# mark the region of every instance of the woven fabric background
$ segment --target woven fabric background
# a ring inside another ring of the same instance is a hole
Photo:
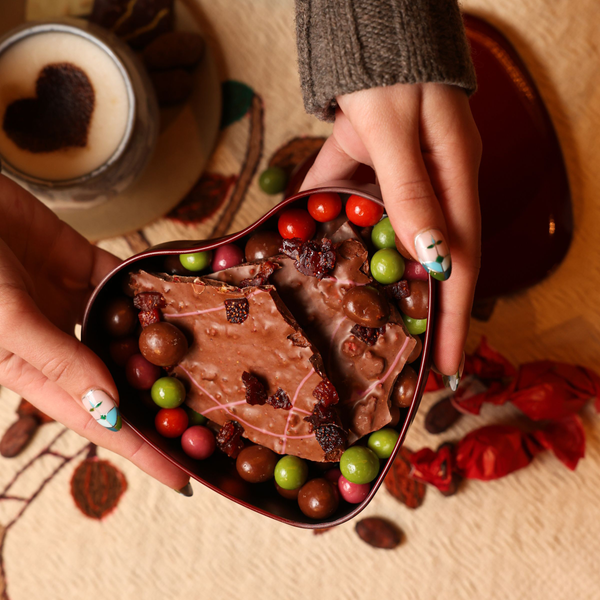
[[[393,551],[376,550],[359,541],[352,522],[317,536],[309,531],[293,529],[247,511],[196,483],[193,498],[184,498],[161,486],[118,457],[100,449],[97,456],[111,462],[125,477],[128,485],[115,510],[101,521],[88,518],[77,508],[70,493],[70,480],[89,449],[87,442],[55,422],[44,425],[24,453],[13,459],[0,459],[0,492],[16,478],[8,493],[0,498],[0,594],[2,600],[161,599],[262,600],[314,598],[345,599],[386,598],[434,600],[511,599],[594,599],[600,597],[600,426],[591,405],[583,413],[587,442],[586,457],[572,473],[547,452],[538,456],[528,468],[493,483],[469,482],[451,499],[429,488],[423,506],[412,512],[382,489],[363,514],[383,516],[397,523],[405,532],[405,542]],[[489,323],[473,323],[468,349],[476,347],[481,335],[516,364],[543,357],[572,362],[600,370],[600,245],[597,238],[600,227],[600,51],[598,44],[600,17],[597,0],[466,0],[462,7],[490,21],[510,39],[528,66],[546,102],[562,144],[571,184],[576,233],[568,256],[554,275],[524,294],[500,301]],[[246,84],[257,98],[255,116],[262,114],[262,148],[255,146],[255,168],[245,171],[250,180],[242,208],[234,215],[230,231],[249,224],[280,199],[264,195],[257,186],[257,176],[277,150],[299,136],[323,137],[330,127],[304,115],[296,70],[292,0],[186,0],[196,11],[217,54],[222,78]],[[219,211],[192,226],[165,218],[130,236],[101,242],[102,246],[125,258],[146,243],[210,235],[220,217]],[[253,111],[224,130],[206,172],[238,179],[248,159]],[[510,418],[510,409],[485,406],[481,417],[468,417],[443,437],[425,434],[422,417],[435,398],[427,396],[406,440],[409,448],[435,447],[444,439],[456,439],[477,426]],[[19,398],[4,388],[0,398],[0,433],[14,421]],[[527,268],[527,255],[514,269]]]

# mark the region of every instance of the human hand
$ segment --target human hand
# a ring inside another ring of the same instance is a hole
[[[443,262],[444,271],[435,275],[442,281],[440,288],[433,357],[437,369],[448,376],[448,384],[455,389],[462,373],[464,344],[467,336],[474,291],[480,265],[480,214],[477,183],[481,151],[481,140],[472,116],[466,94],[459,87],[434,83],[420,84],[400,84],[363,90],[338,97],[338,107],[333,132],[323,146],[302,185],[302,189],[309,189],[329,181],[350,178],[360,163],[371,166],[376,172],[388,216],[398,237],[411,256],[422,263],[426,263],[427,247],[433,239],[442,241],[436,248],[442,255],[448,253],[452,256]]]
[[[118,410],[112,410],[118,401],[117,389],[107,368],[95,354],[74,337],[74,326],[81,321],[88,296],[105,275],[120,263],[118,258],[92,245],[31,195],[5,176],[0,175],[0,384],[23,396],[40,410],[94,443],[122,455],[149,474],[175,490],[182,490],[189,482],[189,477],[143,441],[126,425],[121,426]],[[94,412],[89,412],[91,398],[104,401]],[[96,421],[101,414],[108,418]]]

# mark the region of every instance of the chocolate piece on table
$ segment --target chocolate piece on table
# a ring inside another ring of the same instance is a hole
[[[340,459],[331,455],[327,457],[305,417],[310,415],[317,401],[311,392],[323,381],[322,358],[281,301],[273,286],[238,288],[204,277],[184,277],[152,274],[142,271],[130,275],[130,284],[136,293],[155,290],[164,296],[166,305],[162,310],[163,318],[186,332],[192,341],[189,350],[172,372],[188,384],[187,405],[220,425],[233,419],[243,427],[245,437],[280,454],[292,454],[317,462]],[[255,375],[265,386],[267,395],[272,396],[282,389],[290,399],[292,407],[288,410],[265,404],[250,405],[246,401],[246,389],[241,378],[244,372]],[[241,323],[227,322],[225,300],[248,300],[248,317]]]

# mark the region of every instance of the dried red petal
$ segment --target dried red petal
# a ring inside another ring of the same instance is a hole
[[[338,393],[332,383],[328,380],[322,380],[315,388],[312,393],[312,394],[318,401],[320,403],[326,407],[338,403],[339,399]]]
[[[156,308],[162,308],[166,306],[166,302],[164,297],[161,293],[155,292],[142,292],[135,295],[133,302],[134,306],[138,309],[145,312],[151,311]]]
[[[388,472],[384,480],[385,487],[392,496],[404,504],[409,508],[415,509],[422,505],[426,491],[426,487],[423,483],[412,478],[411,473],[412,467],[410,463],[410,457],[413,453],[405,447],[401,447]]]
[[[482,336],[479,346],[474,354],[465,356],[464,375],[471,374],[477,375],[481,379],[491,379],[495,380],[514,377],[517,371],[510,362],[499,353],[488,345],[486,337]]]
[[[241,324],[246,320],[249,314],[249,301],[245,298],[238,299],[224,300],[227,321],[234,324]]]
[[[452,488],[454,464],[452,446],[448,444],[444,444],[436,451],[426,448],[414,453],[408,457],[412,467],[411,476],[415,479],[433,485],[443,492],[449,491]]]
[[[401,280],[397,282],[386,286],[385,285],[384,289],[387,295],[390,299],[400,300],[408,297],[411,295],[407,280]]]
[[[139,312],[138,316],[142,329],[152,324],[157,323],[161,321],[161,312],[158,308],[154,308],[148,311]]]
[[[362,341],[369,346],[374,346],[381,334],[382,336],[385,332],[385,326],[380,328],[375,328],[365,327],[357,324],[352,327],[351,332],[353,335]]]
[[[242,379],[244,385],[246,389],[246,402],[250,405],[264,405],[267,401],[267,394],[264,385],[253,375],[247,372],[243,372]]]
[[[242,280],[239,285],[240,288],[255,286],[262,286],[267,285],[269,281],[269,277],[271,276],[278,266],[277,264],[270,261],[266,261],[260,264],[259,271],[255,277]]]
[[[574,471],[579,461],[585,454],[585,432],[580,418],[576,415],[571,415],[561,420],[550,423],[543,429],[532,434],[536,441],[542,445],[543,447],[552,451],[558,459],[570,469]]]
[[[324,237],[321,241],[311,240],[303,243],[297,237],[290,240],[284,240],[282,246],[281,251],[285,254],[295,259],[295,266],[298,271],[303,274],[321,279],[327,275],[335,266],[336,262],[336,255],[332,241]]]
[[[292,408],[292,404],[288,395],[283,389],[279,387],[276,392],[267,398],[266,403],[271,405],[276,409],[290,410]]]
[[[242,426],[237,421],[229,420],[224,423],[217,434],[216,439],[217,447],[227,455],[232,458],[236,458],[244,447],[244,443],[242,437],[244,430]]]
[[[443,381],[442,376],[438,374],[431,370],[428,377],[425,387],[424,392],[426,393],[436,391],[445,388]]]

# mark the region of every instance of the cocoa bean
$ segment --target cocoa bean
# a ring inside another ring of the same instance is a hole
[[[11,458],[16,456],[25,448],[32,438],[36,431],[39,425],[39,421],[35,418],[31,416],[24,416],[10,426],[0,441],[0,455],[6,458]]]
[[[429,433],[436,434],[444,432],[457,422],[462,417],[462,413],[456,409],[452,403],[450,398],[445,398],[433,405],[429,410],[425,418],[425,428]]]
[[[403,536],[401,530],[394,524],[381,518],[376,517],[364,518],[356,524],[355,529],[360,538],[366,543],[375,548],[388,549],[393,549],[399,545]]]

